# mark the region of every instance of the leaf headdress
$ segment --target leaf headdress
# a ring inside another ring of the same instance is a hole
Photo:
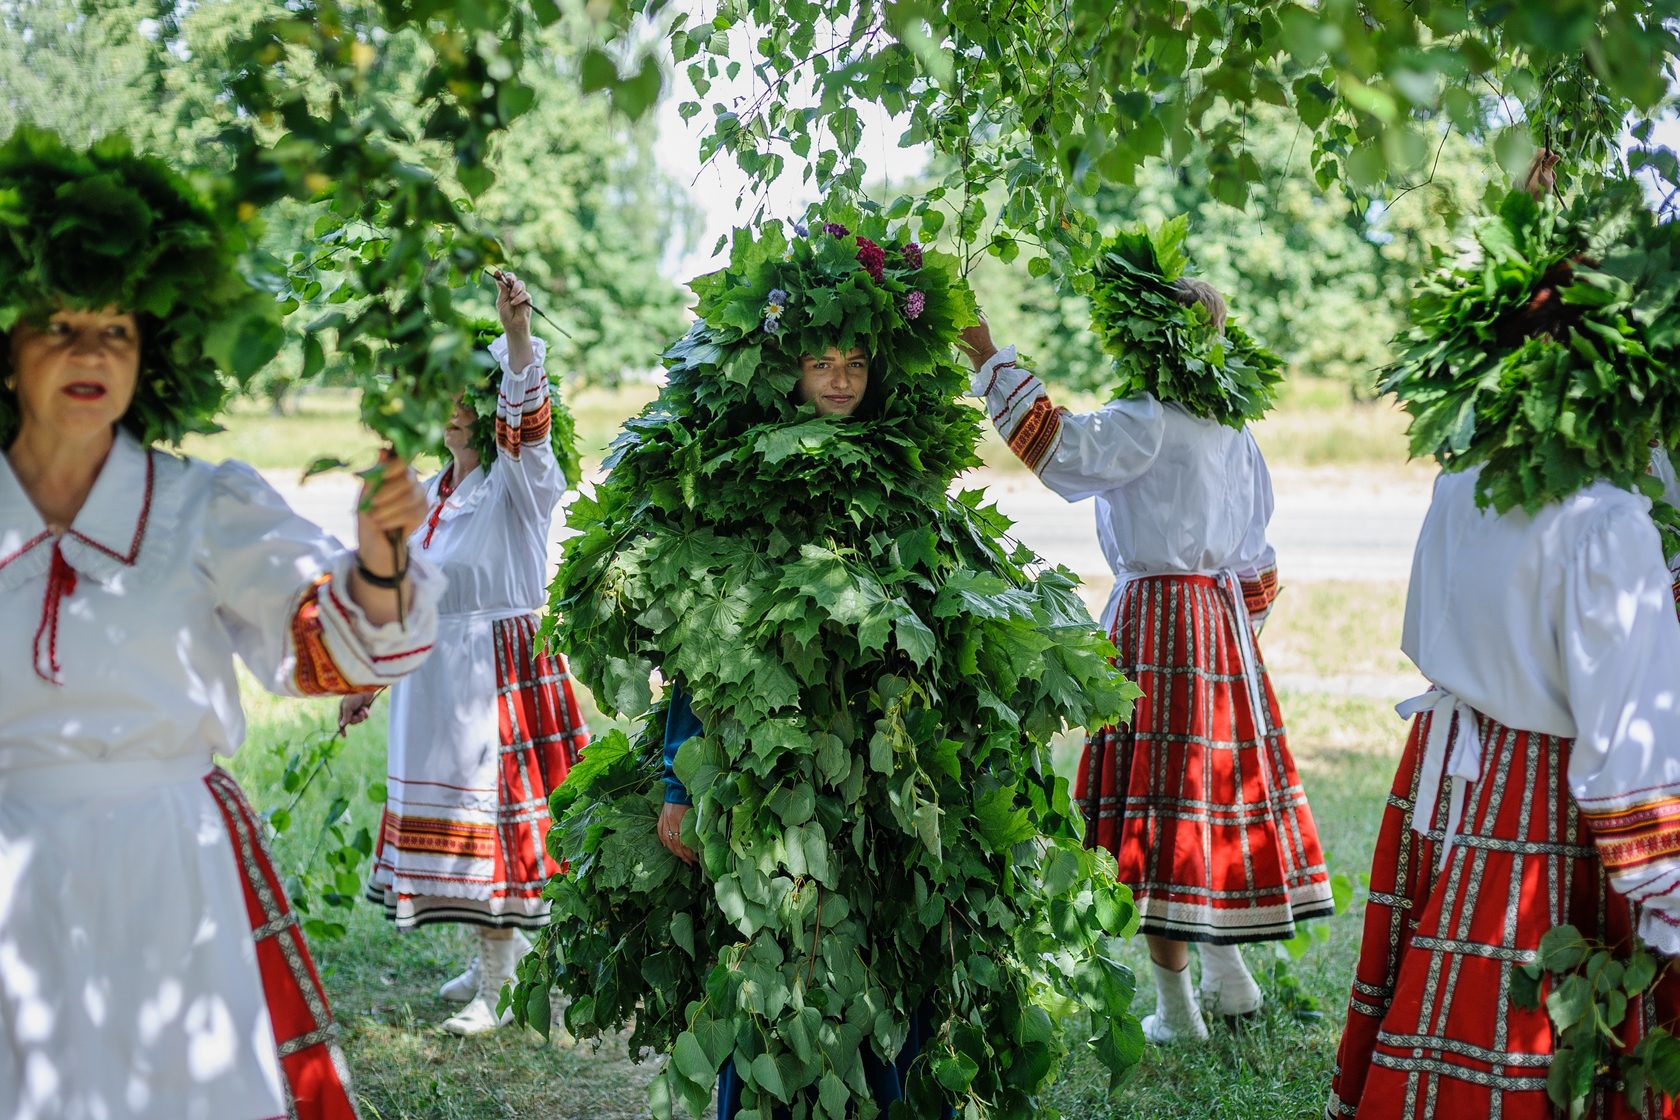
[[[1651,443],[1673,450],[1680,437],[1680,229],[1656,222],[1635,184],[1619,182],[1578,198],[1566,209],[1515,190],[1475,230],[1475,247],[1421,282],[1413,297],[1404,354],[1382,374],[1378,390],[1393,394],[1412,419],[1408,436],[1413,456],[1434,456],[1448,472],[1485,464],[1477,485],[1478,502],[1501,513],[1517,507],[1532,512],[1599,479],[1659,498],[1661,486],[1648,473]]]
[[[1009,524],[974,493],[948,497],[952,476],[974,463],[980,414],[960,399],[968,377],[952,358],[957,332],[975,313],[952,259],[891,237],[879,223],[833,216],[790,238],[777,223],[737,237],[729,266],[696,282],[699,322],[665,357],[671,378],[657,401],[626,425],[597,494],[578,499],[546,626],[605,709],[643,720],[639,734],[599,739],[555,796],[551,845],[571,866],[548,886],[554,913],[511,1001],[525,1021],[547,1027],[551,983],[568,993],[567,1026],[580,1037],[634,1025],[630,1043],[672,1055],[650,1092],[655,1114],[705,1111],[720,1064],[731,1057],[745,1084],[746,1109],[803,1099],[837,1119],[868,1098],[860,1052],[895,1055],[918,1008],[931,1006],[937,1026],[908,1089],[915,1116],[964,1105],[988,1117],[1050,1117],[1040,1094],[1072,1040],[1050,1008],[1089,1007],[1101,1057],[1117,1072],[1134,1062],[1142,1039],[1127,1010],[1134,983],[1115,942],[1133,926],[1133,907],[1106,854],[1084,850],[1066,781],[1051,771],[1049,742],[1063,724],[1100,725],[1129,710],[1131,696],[1065,571],[1048,570],[1004,535]],[[654,666],[688,693],[706,728],[678,753],[676,771],[693,798],[702,871],[691,871],[658,845],[663,710],[646,715]],[[799,356],[836,347],[870,352],[870,394],[854,417],[822,417],[793,399]]]
[[[237,268],[246,237],[238,222],[161,161],[135,154],[125,139],[111,136],[84,150],[70,148],[51,132],[22,126],[0,145],[0,368],[9,362],[3,336],[20,321],[42,321],[61,306],[94,309],[112,306],[137,314],[143,338],[135,399],[121,422],[143,442],[178,442],[186,433],[212,431],[234,381],[244,381],[274,355],[283,341],[277,300],[251,286]],[[19,421],[16,396],[0,386],[0,447],[10,442]]]
[[[1184,303],[1174,283],[1187,275],[1187,217],[1179,216],[1152,230],[1142,225],[1115,233],[1101,244],[1092,276],[1093,328],[1113,358],[1118,380],[1114,395],[1117,399],[1147,392],[1162,401],[1176,403],[1194,415],[1236,427],[1261,419],[1274,403],[1275,388],[1282,378],[1283,360],[1251,338],[1239,324],[1228,318],[1221,333],[1213,330],[1207,309],[1197,303]]]
[[[464,404],[474,412],[475,421],[469,436],[469,446],[477,453],[486,473],[491,469],[498,455],[496,428],[501,379],[499,370],[492,367],[485,376],[469,384],[462,394]],[[569,486],[575,487],[581,483],[581,458],[578,450],[575,419],[564,401],[558,376],[551,373],[548,378],[552,420],[549,437],[552,451]],[[503,332],[501,325],[492,320],[481,320],[472,324],[475,340],[482,354]]]

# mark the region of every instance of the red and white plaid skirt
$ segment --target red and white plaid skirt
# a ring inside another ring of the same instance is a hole
[[[256,949],[261,980],[274,1034],[289,1105],[286,1120],[354,1120],[359,1115],[350,1096],[348,1067],[336,1040],[338,1031],[302,934],[290,907],[263,838],[263,828],[234,779],[222,769],[213,769],[204,781],[222,814],[233,842]]]
[[[1267,711],[1257,720],[1237,628],[1251,625],[1218,579],[1200,575],[1163,575],[1132,579],[1123,590],[1112,637],[1119,652],[1118,665],[1143,691],[1130,726],[1105,728],[1087,739],[1075,791],[1085,807],[1088,840],[1115,853],[1119,880],[1132,887],[1144,933],[1187,941],[1228,944],[1292,938],[1297,921],[1333,913],[1330,881],[1307,800],[1288,749],[1278,706],[1257,649],[1254,664]]]
[[[1495,1117],[1505,1120],[1551,1120],[1558,1115],[1545,1093],[1554,1040],[1546,1011],[1520,1009],[1511,1002],[1511,974],[1533,958],[1542,936],[1558,924],[1572,924],[1590,939],[1627,948],[1637,927],[1637,909],[1613,889],[1568,789],[1567,769],[1571,740],[1511,729],[1480,715],[1476,727],[1483,751],[1482,778],[1468,788],[1461,824],[1444,867],[1438,867],[1453,778],[1444,778],[1427,837],[1412,830],[1412,819],[1432,713],[1416,716],[1385,811],[1373,861],[1363,938],[1326,1115],[1364,1120]],[[1631,1047],[1652,1023],[1674,1030],[1680,1013],[1680,980],[1671,972],[1630,1008],[1618,1035]],[[1631,1109],[1620,1089],[1602,1085],[1588,1103],[1587,1115],[1595,1118],[1680,1117],[1680,1109],[1647,1099],[1642,1110]]]
[[[539,928],[546,923],[549,905],[542,893],[547,881],[561,869],[545,848],[550,822],[548,799],[589,742],[587,728],[562,657],[537,647],[535,615],[498,620],[493,624],[500,748],[494,814],[473,813],[449,804],[453,792],[445,786],[433,789],[431,805],[382,815],[373,871],[366,894],[402,929],[438,922],[462,922],[495,928]]]

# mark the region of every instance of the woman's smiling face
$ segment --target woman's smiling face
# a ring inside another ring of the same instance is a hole
[[[831,348],[822,354],[803,356],[800,360],[800,377],[797,387],[798,398],[803,403],[814,404],[819,415],[834,416],[851,416],[861,403],[869,379],[869,355],[859,347],[844,353],[837,348]]]

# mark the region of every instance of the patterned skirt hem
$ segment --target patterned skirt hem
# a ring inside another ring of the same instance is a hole
[[[365,893],[366,900],[382,907],[385,917],[400,930],[408,930],[435,924],[465,924],[494,929],[513,929],[539,930],[548,923],[550,904],[547,900],[512,900],[534,903],[528,908],[498,910],[483,901],[475,905],[475,900],[447,899],[428,896],[395,895],[370,886]]]
[[[1334,917],[1334,903],[1327,898],[1320,903],[1305,903],[1291,907],[1291,919],[1285,924],[1254,925],[1223,923],[1206,923],[1192,924],[1143,916],[1138,929],[1141,934],[1197,944],[1231,945],[1290,940],[1298,934],[1296,927],[1301,922]]]

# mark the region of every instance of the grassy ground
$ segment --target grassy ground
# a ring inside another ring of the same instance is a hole
[[[435,927],[398,936],[371,905],[360,903],[350,912],[347,937],[314,945],[330,996],[346,1030],[346,1045],[364,1112],[372,1120],[490,1120],[537,1117],[559,1120],[645,1117],[643,1090],[655,1067],[633,1061],[618,1041],[599,1047],[505,1030],[490,1039],[456,1041],[436,1027],[451,1010],[434,992],[470,955],[470,938],[455,929]],[[1329,937],[1295,962],[1274,946],[1250,947],[1248,958],[1268,990],[1271,1003],[1261,1021],[1237,1034],[1219,1028],[1206,1048],[1150,1052],[1118,1099],[1109,1100],[1100,1067],[1085,1057],[1072,1061],[1049,1099],[1068,1117],[1227,1118],[1234,1120],[1279,1120],[1320,1115],[1357,944],[1360,916],[1357,906],[1325,923]],[[1331,870],[1356,879],[1366,868],[1403,728],[1384,703],[1301,689],[1281,696],[1292,744],[1327,850]],[[1313,674],[1393,673],[1402,588],[1387,584],[1294,584],[1269,623],[1262,646],[1275,670],[1309,682]],[[380,702],[369,722],[354,730],[333,773],[322,776],[295,811],[297,823],[275,846],[282,866],[295,866],[307,856],[322,809],[337,795],[349,798],[354,826],[373,828],[379,809],[360,792],[383,774],[385,704]],[[306,736],[329,725],[337,708],[330,703],[277,700],[247,689],[254,732],[233,766],[259,810],[290,803],[279,787],[286,759]],[[1140,982],[1139,1014],[1153,1006],[1145,955],[1140,941],[1130,951]],[[1071,769],[1079,747],[1068,741],[1057,764]]]
[[[1404,416],[1386,404],[1353,402],[1345,386],[1333,382],[1293,379],[1284,385],[1278,409],[1254,431],[1272,467],[1390,467],[1405,461]],[[277,417],[259,402],[239,403],[225,418],[226,432],[187,439],[185,452],[217,461],[234,456],[260,469],[292,469],[329,454],[355,462],[370,461],[377,442],[359,423],[356,398],[349,390],[318,389],[299,396],[289,414]],[[577,421],[581,450],[587,466],[596,467],[619,424],[654,396],[654,385],[634,382],[617,388],[568,389],[566,399]],[[985,464],[993,470],[1012,473],[1025,470],[988,425],[980,451]],[[1076,410],[1097,407],[1102,398],[1070,396],[1061,403]]]

